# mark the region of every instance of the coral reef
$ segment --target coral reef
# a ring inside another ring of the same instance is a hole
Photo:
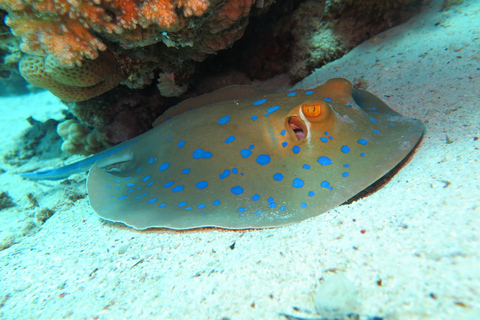
[[[94,133],[98,143],[103,146],[115,144],[148,130],[154,119],[166,108],[179,102],[178,98],[187,98],[216,88],[214,82],[225,85],[231,79],[240,79],[244,85],[257,79],[264,80],[286,72],[294,83],[309,74],[312,70],[340,57],[356,45],[376,34],[407,19],[423,0],[368,0],[364,1],[344,0],[280,0],[273,6],[273,0],[111,0],[102,1],[90,0],[81,1],[59,0],[0,0],[0,13],[6,15],[6,23],[15,37],[8,36],[16,43],[16,60],[20,57],[19,47],[25,54],[19,64],[21,74],[32,84],[46,88],[69,104],[70,110],[80,121],[75,128],[83,127],[78,141],[67,136],[63,149],[72,152],[86,153],[95,151],[99,147],[87,144],[87,135]],[[246,29],[249,23],[255,24],[252,28]],[[211,80],[209,84],[203,84],[207,78]],[[235,47],[229,49],[240,38]]]
[[[64,141],[61,146],[61,150],[70,154],[79,154],[88,155],[99,152],[110,145],[103,145],[98,139],[95,133],[86,126],[79,123],[77,120],[71,119],[72,120],[67,120],[61,123],[57,126],[57,133]]]
[[[18,166],[26,164],[31,158],[35,157],[41,159],[49,159],[61,156],[60,145],[61,147],[61,140],[56,131],[58,121],[51,119],[44,122],[38,121],[31,117],[27,118],[27,120],[30,124],[32,126],[21,135],[16,142],[16,147],[3,155],[3,161],[12,166]]]
[[[75,66],[69,67],[61,65],[53,55],[45,57],[29,55],[27,54],[22,57],[19,63],[19,69],[22,76],[30,83],[37,86],[45,88],[63,100],[73,102],[86,100],[103,93],[113,88],[122,80],[123,76],[117,69],[116,61],[112,54],[107,51],[101,53],[97,59],[93,60],[85,60],[81,66]]]
[[[0,210],[7,208],[14,207],[15,205],[11,196],[9,196],[8,192],[0,192]]]
[[[161,113],[165,111],[167,103],[165,98],[161,96],[157,88],[153,87],[149,90],[145,90],[130,92],[127,96],[124,89],[118,87],[109,92],[109,94],[96,97],[96,98],[76,103],[71,106],[70,110],[79,120],[83,124],[87,125],[90,131],[94,131],[97,139],[102,145],[107,146],[115,144],[132,138],[152,128],[152,123]]]
[[[245,72],[248,77],[258,79],[266,79],[280,73],[288,73],[293,82],[301,80],[315,69],[344,55],[357,45],[383,31],[407,20],[417,12],[425,1],[421,0],[368,0],[364,1],[342,0],[309,0],[299,1],[283,0],[282,6],[272,6],[269,12],[264,16],[252,19],[251,24],[256,28],[248,28],[244,37],[235,44],[233,48],[218,54],[225,60],[221,62],[215,61],[216,65],[234,65],[236,69]]]
[[[5,23],[11,27],[13,34],[22,40],[21,49],[26,53],[39,56],[52,55],[64,66],[81,65],[85,58],[96,59],[100,51],[104,51],[109,45],[108,41],[119,42],[123,48],[141,47],[162,41],[169,47],[178,47],[193,46],[195,55],[217,51],[228,46],[241,36],[246,25],[249,12],[255,0],[155,0],[139,1],[135,0],[109,1],[81,1],[1,0],[0,8],[9,12]],[[263,8],[269,5],[272,1],[262,1]]]
[[[416,0],[373,0],[361,1],[347,0],[319,1],[309,0],[302,3],[293,15],[290,21],[294,45],[292,49],[292,63],[288,71],[295,80],[300,80],[309,74],[313,69],[339,58],[364,41],[381,32],[406,20],[412,16],[422,1]],[[301,30],[296,26],[303,26]],[[368,17],[367,20],[361,17]]]
[[[3,22],[5,14],[4,12],[0,11],[0,95],[10,95],[27,93],[26,82],[20,75],[17,68],[18,62],[21,57],[21,52],[19,46],[19,39],[18,39],[12,35],[9,29]]]

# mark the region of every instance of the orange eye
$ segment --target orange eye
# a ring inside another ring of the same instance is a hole
[[[319,116],[322,112],[322,107],[324,106],[319,103],[310,103],[308,104],[302,104],[302,111],[305,116],[310,117],[315,117]]]

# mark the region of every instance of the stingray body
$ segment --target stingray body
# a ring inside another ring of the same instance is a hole
[[[371,93],[354,89],[349,81],[344,79],[333,79],[312,90],[300,90],[210,103],[202,107],[188,101],[157,120],[155,128],[144,134],[76,165],[79,169],[90,160],[87,188],[91,206],[98,215],[107,220],[123,223],[136,229],[158,227],[185,229],[210,226],[233,229],[274,227],[293,223],[315,216],[339,205],[367,187],[393,168],[412,150],[423,134],[424,127],[420,121],[399,115]],[[122,163],[121,169],[109,170],[103,168],[116,163]],[[56,174],[51,171],[43,171],[43,179]],[[63,175],[73,172],[72,167],[63,170]]]

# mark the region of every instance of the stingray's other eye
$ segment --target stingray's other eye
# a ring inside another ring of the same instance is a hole
[[[301,108],[300,108],[302,113],[309,122],[318,122],[323,120],[328,116],[330,108],[323,102],[319,100],[309,100],[302,103]]]

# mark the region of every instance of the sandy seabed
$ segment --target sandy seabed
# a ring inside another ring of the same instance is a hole
[[[0,191],[7,191],[17,206],[0,210],[0,244],[5,249],[0,252],[0,319],[287,319],[282,313],[307,318],[320,317],[305,311],[327,313],[329,306],[344,305],[339,311],[358,314],[362,320],[376,316],[385,319],[480,319],[480,1],[469,0],[446,11],[440,11],[442,0],[435,0],[414,18],[367,41],[342,58],[322,68],[296,86],[300,88],[314,87],[333,77],[345,77],[356,83],[360,79],[375,93],[401,114],[422,120],[426,127],[425,136],[411,159],[388,183],[373,194],[300,223],[275,229],[236,231],[209,229],[185,231],[154,230],[142,231],[103,221],[90,209],[85,192],[84,175],[60,182],[34,182],[22,179],[14,173],[47,164],[30,162],[22,167],[0,166],[7,172],[0,174]],[[43,93],[3,99],[0,132],[4,138],[0,153],[7,154],[28,124],[24,119],[32,114],[36,119],[61,118],[62,106],[56,97]],[[341,293],[331,302],[321,298],[328,280]],[[41,226],[38,219],[49,212],[55,213]],[[345,285],[331,274],[339,275],[353,286]]]

